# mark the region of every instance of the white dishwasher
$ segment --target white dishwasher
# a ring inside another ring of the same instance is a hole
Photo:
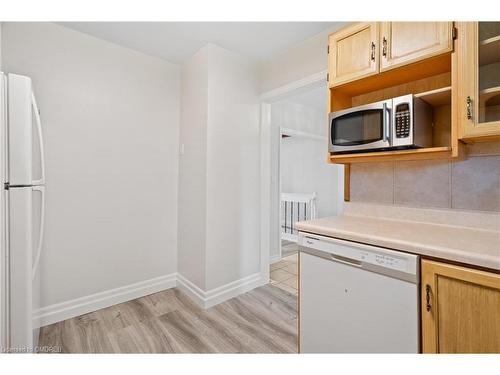
[[[300,315],[300,352],[305,353],[419,353],[419,256],[333,238],[299,232],[300,260]]]

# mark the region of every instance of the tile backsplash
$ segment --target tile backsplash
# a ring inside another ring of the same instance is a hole
[[[392,204],[400,206],[447,208],[466,210],[495,211],[500,212],[500,142],[471,145],[467,147],[467,159],[454,161],[444,160],[430,160],[351,164],[350,197],[352,202],[365,202],[387,204]]]
[[[415,206],[421,206],[445,208],[451,207],[451,197],[450,193],[451,179],[451,166],[449,161],[445,160],[422,160],[420,161],[407,161],[394,163],[394,203],[398,205]]]

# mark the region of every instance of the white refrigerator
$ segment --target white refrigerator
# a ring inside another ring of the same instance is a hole
[[[34,312],[40,305],[40,273],[39,264],[43,241],[45,201],[45,174],[43,141],[40,116],[33,92],[31,78],[14,74],[5,74],[0,72],[0,129],[1,201],[0,212],[1,238],[0,301],[1,307],[0,346],[3,351],[32,351],[37,346],[39,325],[34,319]]]

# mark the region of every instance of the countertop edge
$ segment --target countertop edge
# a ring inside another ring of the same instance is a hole
[[[409,242],[373,235],[365,235],[362,233],[343,230],[332,227],[322,230],[320,226],[313,228],[312,224],[303,224],[297,223],[296,227],[298,231],[357,242],[364,243],[364,244],[383,247],[429,257],[441,259],[445,261],[457,262],[466,265],[486,268],[495,272],[500,272],[500,259],[489,255],[471,254],[458,249],[453,249],[419,243]]]

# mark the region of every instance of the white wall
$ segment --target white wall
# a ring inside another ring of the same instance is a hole
[[[206,222],[207,202],[206,192],[207,184],[207,112],[208,94],[208,53],[207,48],[201,48],[182,68],[181,111],[180,144],[184,146],[184,152],[179,161],[179,177],[178,244],[178,272],[203,290],[206,284],[205,279]]]
[[[31,76],[41,111],[46,148],[47,182],[46,240],[41,264],[43,300],[45,306],[176,272],[178,142],[179,128],[179,68],[174,65],[50,23],[4,23],[2,36],[3,70]]]
[[[333,26],[322,32],[306,40],[265,62],[261,64],[260,71],[260,91],[265,92],[322,71],[327,69],[327,55],[328,35],[336,30],[349,24],[348,22],[338,22]]]
[[[259,126],[258,81],[255,67],[240,55],[210,44],[201,49],[183,68],[182,120],[180,142],[185,145],[185,152],[180,161],[179,198],[179,273],[205,292],[209,291],[258,272],[260,255],[259,240]],[[189,187],[193,182],[197,187]]]
[[[259,245],[260,240],[259,207],[260,202],[259,117],[258,77],[254,65],[239,55],[214,45],[209,45],[208,108],[207,187],[207,289],[212,289],[250,275],[259,271],[260,250]]]

